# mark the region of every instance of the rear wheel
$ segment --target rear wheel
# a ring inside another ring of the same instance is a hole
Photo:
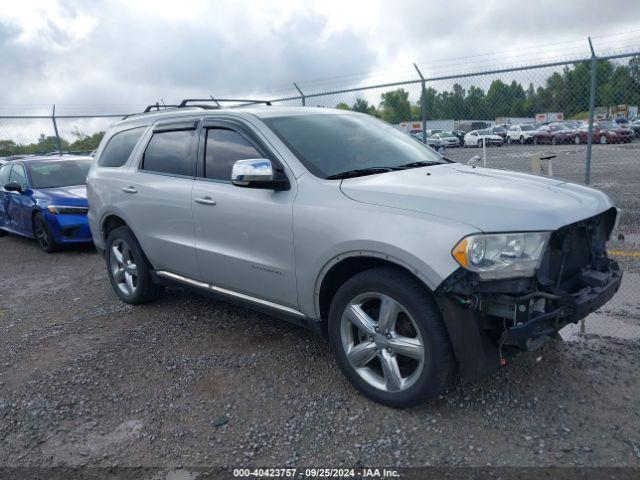
[[[580,143],[581,145],[581,141],[580,136],[576,135],[574,139],[575,144],[579,145]]]
[[[605,135],[601,135],[599,139],[599,143],[602,144],[607,144],[607,137]]]
[[[110,233],[107,240],[105,257],[110,281],[115,292],[122,301],[132,304],[141,304],[150,302],[160,297],[164,291],[164,287],[153,282],[150,272],[152,268],[131,230],[124,226],[115,229]]]
[[[52,253],[57,251],[60,249],[59,245],[55,243],[49,227],[42,213],[38,212],[34,215],[32,224],[34,236],[41,249],[47,253]]]
[[[416,279],[395,267],[382,267],[365,271],[351,278],[338,290],[332,302],[329,315],[329,340],[339,367],[352,385],[367,397],[389,406],[400,408],[412,406],[439,395],[452,383],[456,376],[456,363],[442,317],[434,301]]]
[[[552,136],[551,143],[553,145],[557,145],[557,140],[555,136],[553,138]]]

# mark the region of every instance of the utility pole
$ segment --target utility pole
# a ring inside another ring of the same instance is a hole
[[[589,108],[589,120],[587,138],[587,151],[585,169],[585,184],[589,185],[591,181],[591,163],[592,153],[593,133],[594,113],[595,107],[596,85],[597,59],[590,37],[588,37],[589,46],[591,51],[590,95]]]
[[[422,132],[422,139],[424,144],[428,143],[427,142],[426,135],[426,117],[427,113],[426,108],[426,82],[424,77],[416,64],[414,62],[414,66],[421,80],[421,102],[420,100],[421,108]]]

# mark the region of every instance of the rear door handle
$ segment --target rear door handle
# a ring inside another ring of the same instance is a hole
[[[122,190],[123,192],[133,194],[137,193],[137,191],[134,187],[130,186],[131,187],[123,187]]]
[[[203,198],[195,198],[194,201],[199,204],[205,205],[214,206],[218,203],[217,202],[209,197],[205,197]]]

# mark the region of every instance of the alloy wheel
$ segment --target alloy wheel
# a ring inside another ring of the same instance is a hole
[[[389,392],[399,392],[410,388],[418,379],[423,369],[425,356],[425,345],[416,322],[408,312],[399,302],[387,295],[373,292],[359,294],[348,303],[342,315],[340,327],[341,342],[348,361],[359,376],[374,388]]]
[[[605,135],[602,135],[600,138],[600,142],[598,143],[603,144],[607,144],[607,139]]]
[[[110,252],[110,261],[112,277],[119,290],[126,295],[130,296],[134,294],[137,288],[138,280],[137,266],[130,247],[126,241],[122,239],[117,239],[112,244]]]
[[[42,249],[46,250],[50,248],[52,244],[52,241],[43,220],[37,214],[34,223],[34,231],[36,238]]]

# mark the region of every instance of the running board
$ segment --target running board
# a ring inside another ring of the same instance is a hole
[[[207,290],[218,294],[265,307],[291,315],[307,319],[308,317],[300,311],[280,304],[255,297],[238,292],[202,282],[167,271],[156,271],[156,276],[168,279],[194,287]]]

